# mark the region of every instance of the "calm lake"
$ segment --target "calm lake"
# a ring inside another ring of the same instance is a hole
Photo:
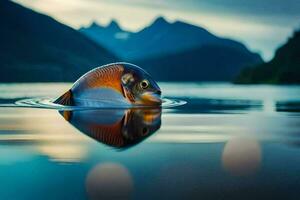
[[[105,199],[109,198],[126,199],[300,199],[300,86],[272,86],[268,85],[252,86],[239,86],[230,84],[160,83],[164,97],[171,99],[178,99],[186,101],[185,105],[164,109],[116,110],[118,109],[61,111],[54,109],[18,107],[11,105],[16,101],[28,98],[45,97],[56,97],[69,88],[72,84],[0,84],[0,199]]]

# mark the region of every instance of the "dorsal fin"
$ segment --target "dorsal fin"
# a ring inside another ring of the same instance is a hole
[[[71,90],[68,90],[68,91],[54,101],[54,103],[64,105],[72,106],[73,104],[73,99]]]

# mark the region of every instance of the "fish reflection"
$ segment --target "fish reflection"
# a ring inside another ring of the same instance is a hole
[[[76,128],[85,134],[98,141],[105,144],[118,148],[128,147],[138,143],[155,132],[160,128],[161,124],[161,108],[154,109],[114,109],[92,110],[63,111],[59,113]]]

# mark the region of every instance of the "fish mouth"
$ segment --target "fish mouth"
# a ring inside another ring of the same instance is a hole
[[[161,94],[160,96],[161,92],[144,92],[146,93],[142,94],[141,99],[144,104],[149,105],[161,105],[162,103]]]

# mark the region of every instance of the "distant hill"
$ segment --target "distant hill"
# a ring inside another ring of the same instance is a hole
[[[56,81],[74,81],[81,75],[88,70],[96,66],[108,63],[115,61],[115,56],[107,50],[77,31],[56,21],[48,16],[40,14],[10,1],[4,0],[0,0],[0,23],[1,27],[0,36],[0,82],[33,82]]]
[[[291,84],[300,83],[300,31],[297,31],[288,41],[288,42],[277,50],[273,59],[269,62],[242,70],[242,71],[237,78],[235,82],[244,84],[261,83],[287,84]]]
[[[232,47],[212,44],[213,45],[204,45],[200,47],[188,50],[183,52],[160,56],[155,58],[151,58],[134,62],[136,63],[144,68],[153,75],[155,79],[166,81],[224,81],[233,80],[244,66],[260,62],[260,58],[253,58],[253,54],[248,51],[242,51],[236,47]]]
[[[148,70],[152,74],[156,74],[157,80],[182,81],[198,81],[211,80],[215,81],[232,80],[243,67],[255,64],[261,63],[262,59],[259,55],[248,50],[243,44],[233,40],[218,37],[212,34],[203,28],[190,24],[179,21],[170,23],[160,16],[153,23],[136,33],[122,30],[116,21],[112,21],[108,26],[102,26],[94,23],[89,26],[79,30],[95,41],[104,46],[124,60],[133,62]],[[188,71],[192,73],[182,73],[182,71]]]
[[[121,58],[129,60],[134,60],[141,59],[180,52],[205,45],[223,45],[238,48],[244,51],[248,51],[244,45],[236,41],[215,36],[203,28],[194,25],[179,21],[172,23],[170,23],[162,17],[158,17],[153,23],[138,32],[132,32],[124,30],[118,25],[117,21],[113,20],[108,26],[102,26],[94,22],[89,26],[80,28],[79,31],[83,33],[95,41],[113,51]],[[256,58],[260,59],[259,55],[255,54]]]
[[[115,20],[112,20],[110,24],[106,26],[102,26],[94,22],[88,27],[86,28],[80,28],[79,31],[96,42],[100,45],[105,47],[113,52],[120,57],[124,58],[126,57],[128,52],[127,53],[124,49],[126,45],[128,39],[133,33],[126,31],[122,30],[118,24]]]

